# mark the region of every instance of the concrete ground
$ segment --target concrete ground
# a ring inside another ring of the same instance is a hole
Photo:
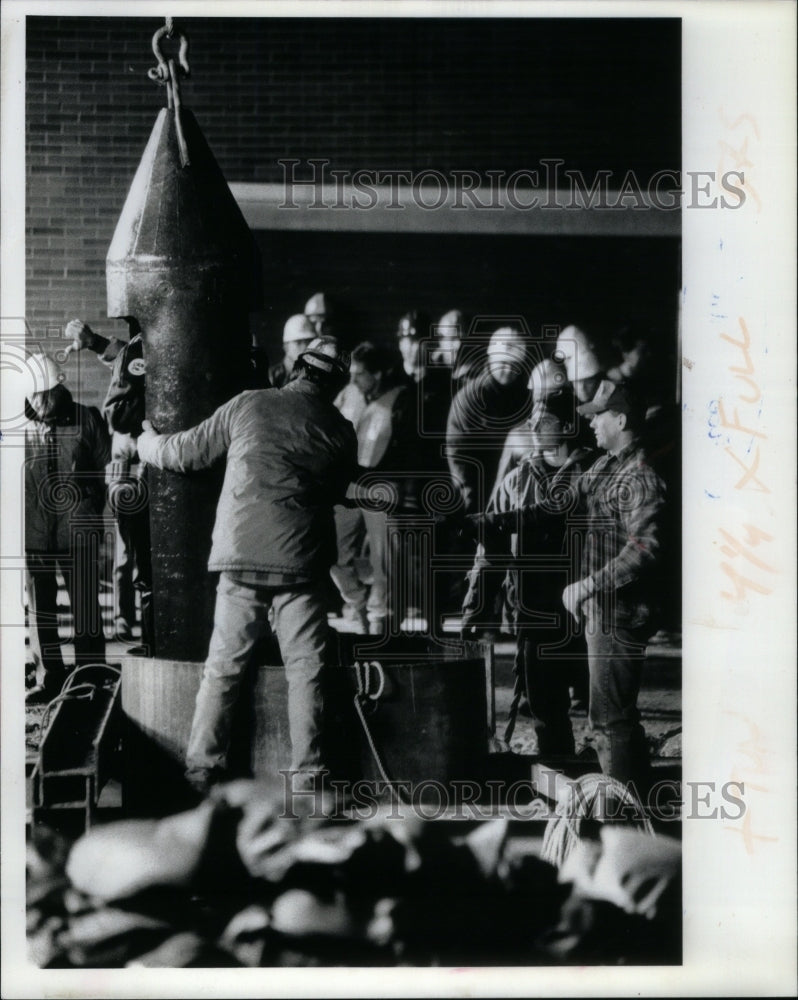
[[[681,757],[681,660],[680,635],[659,633],[653,639],[647,650],[641,691],[638,702],[653,762],[659,759],[674,762]],[[512,643],[499,643],[496,647],[496,698],[497,732],[500,737],[504,731],[513,693],[513,677],[512,672],[514,647]],[[510,743],[511,749],[517,753],[534,754],[537,750],[536,737],[529,718],[519,713]],[[594,738],[588,727],[586,711],[583,707],[571,713],[577,753],[594,744]]]

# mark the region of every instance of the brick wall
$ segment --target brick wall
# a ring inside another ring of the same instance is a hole
[[[513,170],[537,165],[542,157],[556,156],[582,172],[634,170],[641,181],[660,168],[679,169],[680,87],[679,22],[602,20],[246,19],[192,19],[187,25],[193,74],[182,89],[228,181],[282,181],[281,158],[328,158],[333,169]],[[154,62],[149,43],[159,19],[32,17],[27,18],[27,317],[35,334],[82,315],[101,333],[125,335],[122,323],[105,318],[105,257],[127,190],[165,93],[145,76]],[[404,238],[275,233],[262,235],[267,305],[254,330],[270,352],[276,353],[282,321],[319,287],[336,288],[343,295],[354,335],[389,332],[400,312],[416,302],[438,313],[456,303],[478,310],[560,315],[572,297],[598,303],[617,291],[623,311],[642,309],[672,317],[678,280],[678,247],[673,240],[616,241],[585,257],[585,246],[481,237]],[[102,368],[82,364],[80,391],[85,401],[99,402],[108,376]],[[634,289],[618,278],[630,267],[635,273]]]

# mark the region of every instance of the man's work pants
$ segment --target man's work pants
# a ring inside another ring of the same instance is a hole
[[[602,772],[626,784],[630,781],[643,786],[648,779],[649,755],[637,705],[645,654],[645,645],[651,630],[629,630],[604,622],[599,610],[594,608],[588,612],[585,635],[587,645],[590,689],[589,698],[589,723],[596,735],[596,746]]]
[[[313,773],[323,769],[321,741],[323,704],[321,675],[324,664],[328,629],[323,590],[320,582],[287,588],[254,585],[240,581],[235,574],[223,572],[218,583],[213,632],[197,699],[187,751],[188,772],[226,768],[233,717],[241,680],[255,642],[268,629],[269,608],[273,608],[273,626],[277,636],[287,676],[289,729],[292,747],[292,770]]]

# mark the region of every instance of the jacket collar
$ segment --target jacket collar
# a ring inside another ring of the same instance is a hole
[[[641,450],[642,446],[639,438],[635,437],[634,439],[622,448],[619,452],[615,453],[605,452],[605,457],[607,461],[622,465],[627,462]]]
[[[289,392],[296,392],[308,395],[313,395],[317,396],[321,395],[322,391],[321,387],[304,378],[297,378],[285,384],[280,391]]]

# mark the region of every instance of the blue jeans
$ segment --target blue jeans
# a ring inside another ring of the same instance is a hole
[[[234,573],[222,572],[217,589],[213,631],[196,704],[187,751],[187,767],[190,772],[225,768],[230,741],[232,720],[241,680],[255,642],[268,627],[269,608],[273,613],[273,622],[284,664],[288,683],[288,710],[293,770],[311,772],[323,770],[321,742],[323,704],[321,677],[325,659],[328,627],[322,587],[317,582],[288,588],[256,585],[239,580]]]
[[[644,785],[648,775],[649,763],[648,750],[637,704],[645,655],[645,644],[651,633],[648,629],[625,629],[605,621],[595,603],[588,601],[585,635],[587,647],[589,674],[589,723],[596,736],[596,747],[602,772],[624,783],[631,781]]]

